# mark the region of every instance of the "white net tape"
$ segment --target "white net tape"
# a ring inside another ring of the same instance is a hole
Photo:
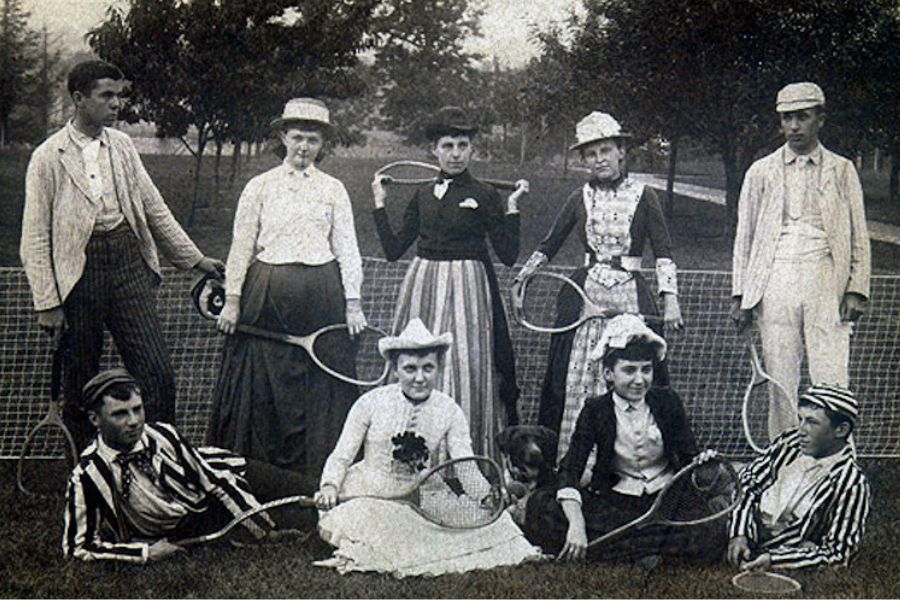
[[[679,273],[680,299],[688,329],[671,343],[670,354],[670,382],[684,400],[700,444],[736,456],[751,454],[743,438],[740,420],[740,403],[749,375],[747,352],[727,316],[730,300],[730,273],[718,271],[684,271]],[[860,455],[899,457],[900,449],[900,276],[875,276],[872,282],[871,302],[851,341],[850,380],[862,404],[862,422],[855,436]],[[4,352],[0,368],[0,458],[16,457],[27,434],[45,412],[49,389],[50,350],[48,338],[38,330],[31,304],[30,292],[22,269],[3,267],[0,271],[0,348]],[[159,295],[159,309],[178,385],[178,426],[192,442],[202,442],[210,410],[211,395],[219,365],[222,342],[213,325],[195,312],[190,296],[190,275],[167,269]],[[540,392],[546,368],[549,335],[530,332],[513,322],[511,328],[522,395],[519,404],[522,423],[536,422]],[[398,291],[408,263],[365,258],[364,305],[367,318],[374,325],[389,330]],[[506,290],[516,270],[497,265],[502,290]],[[114,366],[119,360],[108,338],[103,366]],[[555,298],[547,298],[547,311],[555,310]],[[554,272],[567,273],[572,269],[551,267]]]

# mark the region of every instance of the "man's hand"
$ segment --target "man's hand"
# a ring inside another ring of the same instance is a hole
[[[48,333],[51,337],[54,343],[57,343],[61,334],[67,326],[65,316],[62,307],[56,307],[54,308],[37,312],[37,316],[38,324],[42,330]]]
[[[736,326],[738,333],[743,333],[752,323],[752,309],[741,309],[741,297],[735,297],[732,301],[730,312],[730,317]]]
[[[338,490],[334,487],[330,485],[326,485],[314,494],[314,500],[318,509],[323,510],[329,510],[336,506],[338,499]]]
[[[147,559],[150,561],[160,560],[179,552],[185,552],[184,548],[167,540],[163,539],[155,542],[149,546]]]
[[[856,322],[863,314],[866,301],[864,297],[854,292],[848,292],[844,294],[840,307],[840,319],[844,322]]]
[[[745,536],[738,536],[731,539],[728,544],[727,555],[728,562],[733,566],[737,567],[741,566],[744,562],[750,559],[751,553],[748,540]]]
[[[763,553],[756,558],[740,565],[741,569],[746,571],[753,570],[768,570],[771,565],[771,556],[767,553]]]
[[[373,195],[374,205],[376,209],[384,208],[385,200],[387,195],[384,186],[385,182],[390,181],[390,177],[386,175],[378,175],[373,180],[371,184]]]
[[[354,336],[362,332],[367,323],[366,317],[363,312],[360,299],[352,299],[346,301],[346,308],[345,315],[346,321],[350,335]]]
[[[225,304],[217,319],[217,329],[221,332],[230,335],[234,333],[240,316],[240,296],[228,295],[227,294]]]
[[[225,273],[225,264],[220,260],[208,256],[204,256],[195,266],[194,268],[204,273],[215,274],[223,277]]]
[[[684,323],[680,309],[677,295],[670,293],[663,294],[664,310],[664,328],[669,333],[680,330],[684,327]]]

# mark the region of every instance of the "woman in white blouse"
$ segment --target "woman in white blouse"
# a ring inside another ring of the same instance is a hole
[[[235,219],[233,239],[226,266],[226,302],[217,322],[220,331],[229,334],[217,383],[208,441],[246,456],[317,476],[338,436],[347,413],[358,394],[356,387],[332,378],[314,365],[303,349],[234,332],[238,322],[278,332],[304,336],[327,325],[346,322],[352,335],[367,324],[361,307],[360,290],[363,276],[350,201],[343,183],[319,170],[314,164],[331,129],[328,109],[319,99],[301,98],[288,101],[281,117],[272,122],[285,149],[284,163],[249,180],[240,198]],[[329,349],[352,363],[355,357],[350,336]]]
[[[322,564],[345,570],[373,570],[403,576],[456,572],[514,564],[540,556],[539,551],[528,542],[508,513],[489,526],[471,530],[447,530],[432,524],[402,504],[373,498],[392,495],[408,488],[427,468],[435,466],[446,452],[453,459],[472,455],[472,442],[463,410],[451,397],[436,389],[437,376],[452,340],[452,334],[432,335],[419,318],[412,319],[399,336],[382,339],[379,349],[397,372],[397,382],[368,391],[353,405],[339,439],[324,468],[316,501],[322,512],[318,529],[323,538],[338,548],[333,559]],[[479,473],[458,472],[463,488],[477,497],[488,485]],[[362,460],[355,462],[361,448],[364,453]],[[349,496],[358,498],[338,503]]]

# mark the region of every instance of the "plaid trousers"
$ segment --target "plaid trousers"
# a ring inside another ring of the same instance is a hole
[[[99,371],[104,341],[104,327],[110,331],[125,367],[136,379],[141,387],[147,421],[175,422],[175,381],[156,308],[156,276],[141,255],[137,239],[126,223],[111,231],[92,235],[86,249],[86,262],[83,274],[63,304],[67,327],[64,343],[64,401],[63,416],[80,450],[84,448],[96,432],[81,409],[83,385]]]

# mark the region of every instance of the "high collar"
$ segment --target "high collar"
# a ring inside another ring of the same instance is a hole
[[[471,182],[473,178],[467,168],[466,170],[456,175],[451,175],[441,170],[438,176],[438,182],[449,181],[451,186],[460,186]]]
[[[646,397],[637,402],[632,402],[622,397],[613,389],[612,394],[613,402],[615,406],[624,411],[627,411],[630,407],[637,411],[641,411],[648,408],[646,401]]]
[[[400,394],[401,398],[413,406],[419,406],[427,402],[433,397],[433,390],[428,397],[422,400],[415,400],[406,395],[401,388],[398,387]]]
[[[786,143],[784,147],[784,164],[786,165],[794,163],[799,156],[803,156],[808,157],[811,162],[815,165],[820,165],[822,160],[822,146],[820,142],[817,142],[815,148],[807,154],[801,155],[796,152]]]
[[[286,159],[282,163],[285,173],[289,176],[297,176],[305,178],[314,176],[318,171],[314,163],[312,163],[304,169],[299,169],[294,166]]]
[[[97,436],[97,452],[105,462],[112,464],[119,455],[139,451],[147,447],[145,439],[147,434],[145,429],[139,439],[130,449],[121,451],[113,448],[107,444],[99,433]]]
[[[69,120],[66,125],[66,129],[70,139],[79,149],[83,149],[86,146],[94,141],[99,140],[101,144],[108,145],[108,135],[105,127],[102,127],[98,135],[93,137],[87,135],[76,128],[73,120]]]
[[[627,175],[623,170],[618,177],[612,180],[606,180],[602,181],[593,176],[588,183],[593,189],[602,190],[614,190],[618,188],[626,178]]]

